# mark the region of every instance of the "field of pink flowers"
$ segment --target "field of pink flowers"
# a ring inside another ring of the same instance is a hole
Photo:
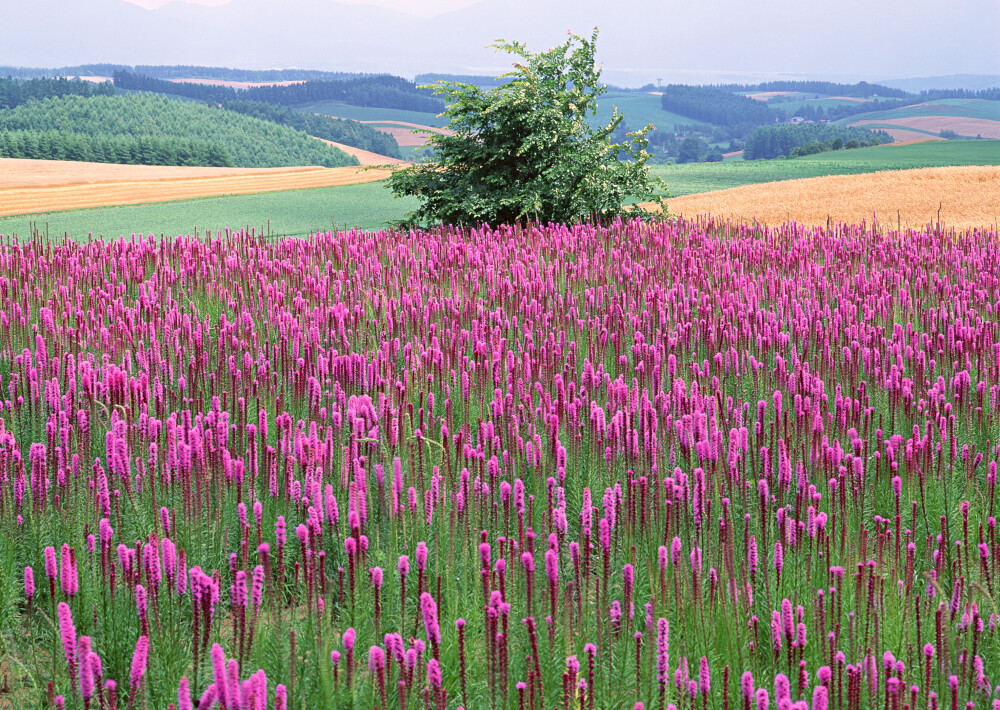
[[[890,231],[868,225],[815,228],[672,220],[595,226],[320,233],[300,241],[240,233],[79,243],[2,240],[0,255],[0,707],[157,709],[630,710],[816,710],[1000,708],[997,504],[1000,266],[998,232]]]

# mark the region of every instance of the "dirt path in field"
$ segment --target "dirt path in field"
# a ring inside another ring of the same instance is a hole
[[[914,131],[900,128],[891,128],[875,126],[871,130],[879,130],[885,132],[894,139],[894,143],[883,144],[887,146],[892,145],[909,144],[915,142],[935,140],[945,140],[939,136],[932,135],[918,131]]]
[[[830,97],[807,99],[807,101],[837,100],[858,103],[865,103],[873,101],[871,99],[842,96],[830,96]]]
[[[320,138],[317,139],[329,145],[336,147],[352,156],[356,157],[362,166],[387,165],[404,165],[408,164],[406,161],[386,156],[344,144],[335,142]]]
[[[960,167],[942,167],[801,179],[744,186],[713,192],[668,199],[667,208],[673,214],[691,217],[708,214],[739,220],[776,224],[791,220],[807,224],[824,225],[828,220],[850,222],[871,221],[874,213],[880,223],[896,226],[898,217],[902,226],[919,227],[937,220],[939,204],[941,223],[962,229],[996,224],[1000,218],[1000,166],[964,166]]]
[[[444,135],[454,135],[454,131],[448,129],[401,121],[389,120],[367,120],[359,122],[365,124],[381,124],[390,125],[420,129],[424,129]]]
[[[922,134],[915,134],[921,137],[913,138],[908,138],[904,140],[896,140],[892,143],[882,144],[875,147],[897,147],[932,141],[946,140],[939,137]]]
[[[385,179],[391,172],[387,169],[356,167],[329,168],[306,167],[257,169],[114,165],[63,161],[0,159],[0,216],[6,216],[95,207],[168,201],[205,197],[360,184]]]
[[[764,102],[768,101],[770,98],[779,96],[788,95],[794,93],[790,91],[770,91],[766,92],[757,92],[744,95],[745,97]]]

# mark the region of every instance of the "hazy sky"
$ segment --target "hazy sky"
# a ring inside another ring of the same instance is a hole
[[[409,77],[425,72],[498,74],[510,67],[510,59],[485,48],[499,37],[524,41],[533,52],[565,41],[567,30],[585,34],[600,26],[598,58],[605,68],[604,80],[632,87],[654,82],[701,83],[806,78],[852,81],[967,74],[1000,75],[1000,0],[769,0],[174,0],[0,0],[0,21],[5,31],[0,47],[0,65],[54,67],[89,63],[149,64],[194,64],[258,69],[295,67],[355,72],[387,72]]]
[[[383,7],[402,12],[428,17],[453,10],[472,5],[477,0],[336,0],[341,4],[362,4]],[[149,9],[156,8],[166,4],[172,0],[126,0],[132,3]],[[231,0],[182,0],[186,2],[209,6],[216,6],[225,4]]]

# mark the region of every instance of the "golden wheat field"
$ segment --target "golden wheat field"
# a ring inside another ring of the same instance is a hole
[[[244,194],[356,184],[377,181],[389,177],[387,169],[356,167],[327,168],[315,167],[249,169],[119,165],[11,159],[0,159],[0,216],[37,213],[60,210],[178,200],[212,196]]]
[[[937,220],[940,206],[940,220],[945,225],[962,229],[996,224],[1000,218],[1000,166],[964,166],[927,168],[853,175],[819,177],[750,185],[713,192],[668,199],[667,208],[673,214],[691,217],[708,214],[771,224],[792,220],[810,224],[825,224],[828,220],[848,222],[872,221],[873,216],[881,223],[917,227]]]

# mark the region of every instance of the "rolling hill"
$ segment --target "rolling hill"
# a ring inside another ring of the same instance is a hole
[[[320,166],[329,167],[357,165],[356,159],[337,149],[289,127],[213,107],[146,94],[135,94],[123,96],[65,97],[33,102],[0,112],[0,132],[55,135],[60,140],[72,140],[79,137],[113,142],[124,137],[134,141],[184,141],[221,148],[227,160],[207,164],[227,164],[238,167]],[[170,164],[160,160],[121,160],[111,156],[102,158],[97,162],[150,162],[154,164]],[[25,155],[22,157],[48,157],[43,155]]]

